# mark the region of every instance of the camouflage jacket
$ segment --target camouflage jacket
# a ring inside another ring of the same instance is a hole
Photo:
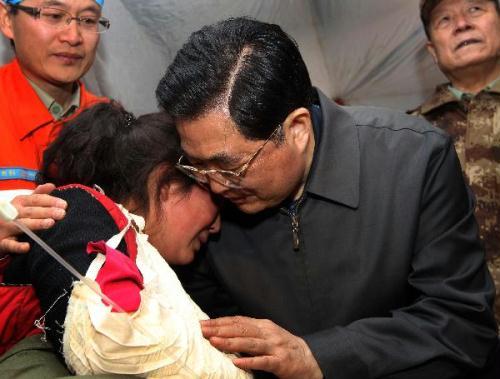
[[[475,194],[477,200],[476,215],[480,225],[481,236],[485,244],[488,258],[500,258],[500,80],[490,90],[484,90],[472,97],[464,95],[460,101],[448,90],[448,84],[439,85],[432,96],[418,108],[410,113],[423,116],[433,124],[445,130],[453,137],[458,155],[464,172]]]

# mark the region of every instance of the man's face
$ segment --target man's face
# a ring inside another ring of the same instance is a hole
[[[284,123],[283,128],[285,135],[285,140],[278,145],[275,140],[271,140],[262,148],[251,162],[241,182],[241,188],[236,189],[228,187],[214,180],[209,180],[210,189],[233,203],[242,211],[248,213],[255,213],[277,205],[287,198],[293,197],[302,182],[306,168],[304,148],[303,144],[291,135],[290,128]],[[264,141],[247,139],[238,131],[233,121],[221,111],[214,111],[194,120],[182,121],[178,123],[177,128],[181,138],[181,146],[189,163],[199,169],[212,169],[235,170],[247,161],[262,146]]]
[[[495,6],[494,2],[485,0],[443,0],[432,11],[429,28],[430,34],[430,40],[427,47],[444,73],[453,73],[453,71],[487,63],[497,61],[500,53],[500,17]]]
[[[74,20],[67,28],[57,29],[45,24],[32,16],[20,10],[15,14],[7,14],[6,7],[0,11],[2,31],[6,37],[14,40],[17,58],[25,75],[44,90],[51,87],[65,87],[71,85],[85,74],[93,63],[99,39],[98,33],[83,32]],[[101,10],[94,0],[25,0],[20,4],[24,6],[37,7],[48,6],[66,11],[73,16],[100,15]]]

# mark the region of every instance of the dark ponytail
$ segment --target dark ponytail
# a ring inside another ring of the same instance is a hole
[[[83,111],[76,117],[64,123],[58,136],[44,152],[43,161],[38,180],[39,184],[50,182],[58,186],[77,183],[89,186],[97,185],[103,189],[107,196],[118,202],[123,202],[128,199],[134,199],[140,208],[147,210],[149,202],[147,185],[149,176],[156,167],[162,168],[156,192],[158,197],[161,186],[176,181],[184,184],[187,192],[192,182],[175,169],[175,164],[181,153],[179,138],[170,117],[164,112],[149,114],[136,118],[115,101],[100,103]]]

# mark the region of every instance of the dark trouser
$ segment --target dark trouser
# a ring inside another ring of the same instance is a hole
[[[54,352],[51,343],[41,341],[41,335],[35,335],[37,336],[27,337],[5,353],[4,355],[0,356],[0,379],[52,379],[56,378],[60,379],[69,378],[115,379],[120,378],[134,378],[133,376],[104,374],[91,376],[73,376],[63,362],[62,363]]]

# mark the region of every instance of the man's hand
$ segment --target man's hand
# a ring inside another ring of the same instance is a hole
[[[56,187],[52,184],[39,185],[30,195],[20,195],[15,197],[11,202],[16,208],[19,214],[18,219],[32,230],[38,230],[47,229],[53,226],[56,221],[62,219],[65,215],[65,210],[68,204],[63,200],[49,195]],[[21,243],[17,241],[17,236],[22,233],[16,226],[11,223],[0,222],[0,258],[7,253],[24,253],[28,252],[30,247],[29,243]]]
[[[239,316],[235,317],[225,317],[216,319],[201,321],[203,336],[208,339],[213,346],[225,352],[248,354],[252,357],[244,357],[233,359],[234,364],[238,367],[245,370],[260,370],[270,372],[282,379],[319,379],[323,378],[322,372],[308,346],[303,339],[292,334],[271,321]]]

